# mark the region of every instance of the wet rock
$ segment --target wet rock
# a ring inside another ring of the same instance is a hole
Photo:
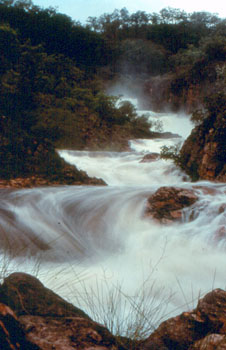
[[[202,299],[198,303],[198,307],[190,312],[186,312],[176,317],[170,319],[162,323],[157,329],[143,344],[143,349],[145,350],[160,349],[165,347],[167,349],[181,350],[185,349],[194,350],[212,350],[214,349],[221,350],[225,349],[226,319],[226,292],[220,289],[216,289],[209,293]]]
[[[190,345],[189,350],[226,350],[226,335],[215,334],[211,334],[200,340],[196,342],[191,346]]]
[[[218,242],[222,240],[224,241],[226,238],[226,227],[222,225],[222,226],[219,227],[215,233],[214,238],[216,242]]]
[[[183,189],[185,188],[169,187],[160,187],[154,194],[148,198],[145,211],[145,216],[150,216],[155,219],[162,223],[170,223],[174,221],[177,221],[181,219],[183,214],[183,209],[192,205],[198,200],[198,197],[193,190]]]
[[[89,319],[88,315],[87,315],[81,310],[69,303],[49,289],[45,288],[43,284],[36,278],[28,274],[24,273],[13,273],[5,279],[3,284],[1,288],[1,299],[4,303],[8,305],[13,309],[17,316],[26,315],[51,316],[61,317],[72,316],[76,316],[83,317]]]
[[[152,152],[154,153],[149,153],[145,155],[144,156],[140,162],[141,163],[152,162],[158,160],[160,156],[159,153]]]
[[[226,293],[224,290],[220,289],[215,289],[215,290],[207,294],[198,302],[197,309],[196,309],[201,318],[205,320],[205,322],[208,326],[208,329],[211,330],[211,333],[216,333],[225,334],[226,332]]]
[[[35,344],[31,344],[25,337],[25,334],[20,323],[19,322],[14,312],[7,306],[1,303],[0,304],[0,349],[5,350],[38,350],[39,348]]]
[[[181,163],[184,170],[191,176],[193,180],[204,179],[213,181],[226,182],[226,167],[225,163],[226,157],[226,127],[225,118],[219,111],[219,114],[208,114],[202,123],[193,129],[191,135],[187,138],[182,147],[180,153]]]
[[[27,315],[28,316],[20,316],[20,323],[24,326],[26,333],[28,339],[38,345],[43,350],[53,350],[51,349],[60,350],[85,349],[102,350],[109,349],[116,350],[118,347],[116,340],[106,328],[92,321],[79,317],[58,317],[58,318]]]
[[[204,321],[198,317],[197,317],[195,313],[184,313],[179,316],[170,319],[162,323],[156,331],[152,334],[150,336],[143,345],[145,350],[151,350],[154,346],[156,347],[170,349],[178,350],[181,349],[186,349],[193,343],[200,338],[200,333],[202,333]]]
[[[181,138],[182,137],[178,134],[173,133],[169,132],[152,132],[152,138],[167,139],[177,138]]]
[[[221,214],[225,212],[226,212],[226,204],[222,204],[219,209],[219,214]]]
[[[49,179],[45,177],[35,176],[28,177],[22,178],[23,177],[18,177],[14,179],[4,180],[0,180],[0,188],[28,188],[48,186],[69,185],[83,185],[81,184],[92,185],[103,186],[107,184],[101,179],[88,177],[84,172],[80,171],[84,175],[84,179],[75,179],[75,178],[74,174],[69,171],[67,173],[66,171],[64,178],[62,179],[57,178],[57,175],[55,178]]]
[[[118,340],[103,326],[91,320],[89,316],[85,314],[82,310],[65,301],[60,297],[49,289],[45,288],[39,280],[34,277],[24,273],[14,273],[6,278],[0,290],[0,299],[9,305],[15,312],[21,325],[22,325],[28,342],[37,346],[33,349],[48,350],[71,350],[75,349],[100,350],[104,350],[109,349],[114,350],[119,349],[123,350],[126,349],[123,345],[119,344]],[[19,348],[14,350],[23,350]]]

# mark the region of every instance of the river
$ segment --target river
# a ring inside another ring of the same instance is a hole
[[[105,304],[110,304],[109,297],[119,304],[119,319],[124,317],[128,312],[128,305],[124,305],[125,300],[130,303],[137,298],[150,303],[153,317],[152,323],[155,328],[162,320],[195,306],[199,297],[213,288],[225,288],[226,280],[224,268],[226,260],[226,211],[222,210],[226,202],[226,184],[203,181],[191,183],[187,176],[170,161],[161,159],[151,162],[141,162],[145,154],[159,151],[164,144],[171,145],[180,142],[188,136],[192,127],[188,116],[182,114],[156,113],[150,112],[150,119],[162,120],[164,131],[181,134],[181,138],[145,140],[134,140],[130,142],[131,152],[60,151],[60,155],[69,162],[86,171],[88,175],[102,178],[109,186],[104,187],[81,186],[65,186],[17,190],[1,189],[0,216],[0,227],[2,254],[1,256],[2,276],[14,271],[23,271],[37,275],[44,284],[71,302],[78,304],[93,317],[103,323],[103,317],[98,315],[98,311],[88,304]],[[143,216],[147,198],[161,186],[176,186],[194,189],[199,196],[198,202],[184,212],[183,221],[169,225],[163,225]],[[87,303],[88,294],[92,294],[92,301]],[[189,220],[191,212],[193,219]],[[105,307],[104,313],[109,312]]]

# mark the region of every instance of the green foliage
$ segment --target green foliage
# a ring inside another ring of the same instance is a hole
[[[116,149],[126,146],[126,141],[134,135],[137,127],[139,134],[149,133],[149,124],[145,120],[138,118],[135,108],[129,103],[124,103],[117,106],[118,98],[107,96],[99,89],[99,81],[93,76],[78,68],[70,58],[60,54],[48,54],[42,45],[33,46],[30,41],[24,43],[19,34],[7,25],[2,25],[0,29],[0,34],[5,45],[9,46],[9,50],[4,50],[1,56],[2,63],[1,70],[0,92],[1,104],[0,108],[1,126],[1,142],[0,147],[1,167],[1,176],[5,178],[38,174],[52,178],[57,173],[58,179],[63,171],[63,163],[55,152],[54,148],[70,147],[81,149],[88,147],[95,148],[112,147]],[[17,56],[14,63],[15,51]]]
[[[170,159],[174,161],[176,165],[181,165],[180,151],[181,145],[179,142],[177,145],[169,146],[162,146],[161,148],[160,157],[163,159]]]
[[[103,38],[98,34],[73,22],[71,18],[65,15],[58,13],[51,8],[47,9],[43,9],[33,5],[31,1],[14,1],[7,4],[2,1],[0,3],[0,21],[9,24],[12,28],[17,30],[22,40],[25,41],[29,39],[34,46],[42,44],[48,54],[62,54],[75,60],[78,66],[88,70],[95,70],[96,67],[107,63],[112,53]]]
[[[203,55],[203,54],[202,50],[198,47],[193,46],[195,45],[189,44],[187,48],[188,49],[181,49],[174,55],[170,57],[171,66],[176,67],[181,66],[185,66],[192,65],[199,60],[200,60]]]
[[[120,46],[121,54],[120,60],[118,60],[117,66],[119,71],[123,71],[125,73],[147,74],[154,75],[161,74],[167,70],[167,62],[166,53],[162,46],[157,45],[153,43],[148,40],[138,39],[127,39],[122,41]]]
[[[208,64],[218,62],[211,79],[216,82],[216,93],[225,91],[226,81],[224,62],[226,51],[225,39],[223,34],[225,24],[215,16],[207,13],[198,13],[188,14],[177,9],[165,8],[158,14],[150,14],[140,11],[130,15],[126,9],[116,10],[111,14],[105,14],[99,18],[90,18],[86,27],[80,25],[67,16],[59,13],[53,8],[44,9],[36,6],[29,0],[0,0],[0,48],[2,53],[0,57],[0,100],[1,136],[0,153],[4,176],[15,176],[33,171],[47,172],[50,176],[51,171],[42,169],[44,158],[50,169],[60,169],[62,165],[54,152],[54,147],[63,148],[67,147],[81,149],[87,148],[97,149],[101,148],[119,150],[125,148],[128,139],[139,137],[151,137],[151,125],[145,115],[138,116],[135,107],[128,102],[120,103],[118,98],[108,96],[103,93],[99,79],[95,75],[97,68],[111,61],[111,67],[114,72],[126,66],[128,70],[136,73],[156,75],[166,72],[170,67],[179,71],[171,86],[171,91],[179,96],[192,84],[209,79]],[[211,105],[206,107],[212,119],[215,110],[224,120],[223,108],[219,107],[220,100],[212,100]],[[175,150],[165,150],[162,155],[180,162]],[[198,112],[192,117],[195,122],[201,123],[203,114]],[[48,151],[42,161],[37,148]]]

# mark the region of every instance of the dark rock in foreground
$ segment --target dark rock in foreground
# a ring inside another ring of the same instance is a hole
[[[182,211],[183,209],[192,205],[199,199],[193,190],[188,190],[183,188],[171,187],[160,187],[153,195],[149,197],[147,203],[145,211],[145,216],[150,216],[155,219],[162,223],[170,223],[174,221],[177,221],[181,219],[183,214]]]
[[[117,339],[103,326],[93,321],[80,309],[67,302],[50,290],[44,287],[42,283],[34,277],[24,273],[14,273],[6,278],[0,289],[0,299],[5,305],[4,306],[13,316],[16,322],[20,324],[18,329],[22,329],[27,334],[23,341],[34,346],[30,348],[16,347],[9,348],[11,350],[31,350],[35,349],[46,350],[67,350],[78,349],[101,350],[110,349],[114,350],[119,349],[126,349],[117,343]],[[10,332],[9,338],[15,338],[17,334],[14,327]],[[11,320],[9,319],[7,325],[9,330]],[[0,350],[8,350],[8,348],[1,348],[0,344]],[[16,317],[12,311],[13,309],[17,317]],[[0,309],[0,317],[1,315],[1,307]],[[20,340],[18,337],[18,345]]]
[[[174,350],[181,350],[185,349],[192,350],[222,350],[226,349],[226,292],[220,289],[216,289],[209,293],[202,299],[198,303],[197,308],[189,312],[185,312],[178,316],[170,319],[162,323],[159,327],[143,344],[142,349],[147,350],[157,349]]]
[[[41,282],[28,274],[20,273],[15,273],[7,277],[0,289],[0,350],[7,350],[83,350],[156,350],[226,350],[226,292],[220,289],[215,289],[199,300],[196,309],[166,320],[144,341],[138,342],[123,338],[114,336],[103,326],[91,320],[83,311],[68,303],[49,289],[45,288]]]
[[[26,339],[24,331],[14,312],[7,306],[1,303],[0,304],[0,349],[3,350],[38,350],[39,347],[31,343]]]
[[[67,302],[49,289],[45,288],[43,284],[36,278],[30,275],[23,273],[14,273],[5,279],[0,291],[1,293],[1,301],[3,302],[13,309],[17,316],[26,315],[44,316],[61,317],[65,317],[69,316],[74,317],[81,317],[89,319],[88,315],[87,315],[81,310],[77,308],[71,304]]]

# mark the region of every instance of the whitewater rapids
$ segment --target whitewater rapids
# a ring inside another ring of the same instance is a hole
[[[87,172],[89,176],[100,177],[109,185],[105,187],[67,186],[16,190],[0,189],[1,200],[0,205],[0,234],[2,253],[1,262],[2,272],[22,271],[36,273],[45,284],[73,303],[76,290],[80,290],[83,283],[94,288],[98,280],[107,280],[108,285],[123,285],[124,294],[133,295],[138,287],[148,280],[146,287],[152,290],[160,298],[159,290],[172,295],[165,318],[195,305],[197,297],[213,288],[225,288],[226,282],[224,267],[226,260],[226,210],[224,210],[226,201],[226,185],[207,182],[191,183],[186,175],[179,170],[171,161],[159,160],[147,163],[141,162],[144,155],[150,152],[159,152],[163,144],[172,145],[183,140],[190,132],[192,127],[188,117],[181,115],[151,113],[150,118],[158,118],[163,121],[164,131],[181,134],[182,138],[146,140],[134,140],[130,142],[131,152],[121,152],[59,151],[60,155],[68,162]],[[175,186],[194,189],[199,197],[198,202],[184,212],[183,222],[170,225],[161,225],[143,216],[147,198],[161,186]],[[193,220],[187,219],[192,216]]]

